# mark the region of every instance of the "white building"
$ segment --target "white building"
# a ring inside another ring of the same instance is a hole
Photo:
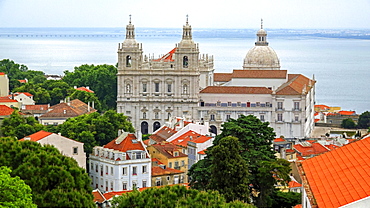
[[[64,155],[72,158],[76,160],[79,166],[85,169],[86,169],[86,155],[84,151],[84,143],[70,139],[61,135],[41,130],[41,131],[35,133],[31,135],[25,137],[20,141],[34,141],[39,143],[43,145],[47,144],[52,145],[56,148]]]
[[[89,173],[93,183],[93,188],[97,188],[101,191],[114,191],[131,190],[135,187],[140,188],[151,186],[151,160],[149,155],[141,140],[138,140],[134,134],[130,133],[124,132],[119,137],[102,147],[97,146],[93,148],[93,151],[89,158],[90,169],[90,173]]]
[[[117,111],[128,116],[136,129],[140,129],[143,134],[153,133],[172,116],[190,116],[195,121],[202,122],[208,122],[212,132],[218,134],[221,130],[221,125],[230,118],[236,119],[240,115],[254,115],[263,121],[267,121],[274,130],[277,136],[283,136],[287,138],[299,138],[310,137],[314,124],[315,81],[300,74],[288,74],[287,70],[280,70],[280,62],[276,53],[268,44],[266,31],[262,27],[257,33],[257,40],[254,47],[248,51],[243,62],[243,68],[239,70],[234,70],[230,73],[214,73],[212,57],[204,56],[199,56],[199,46],[192,41],[191,27],[187,22],[183,29],[182,41],[172,50],[161,58],[155,59],[142,56],[142,45],[135,42],[134,27],[130,22],[126,29],[126,40],[119,45],[118,56],[118,84]]]
[[[16,100],[20,103],[21,103],[22,106],[27,105],[35,105],[35,101],[33,99],[33,95],[27,92],[16,92],[8,96],[9,97],[12,99]]]

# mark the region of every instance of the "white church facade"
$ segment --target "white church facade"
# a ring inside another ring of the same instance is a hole
[[[267,35],[261,24],[261,28],[257,33],[257,40],[254,47],[249,50],[243,62],[243,68],[229,73],[214,73],[212,56],[200,55],[198,45],[192,39],[192,29],[188,22],[183,27],[183,33],[181,41],[169,53],[158,59],[150,58],[143,55],[142,45],[136,42],[133,26],[130,21],[126,28],[126,40],[118,47],[118,82],[117,111],[128,116],[135,128],[145,134],[152,133],[165,123],[170,117],[177,116],[191,117],[194,121],[209,122],[212,133],[219,133],[222,129],[221,125],[230,118],[236,119],[241,115],[254,115],[264,121],[269,122],[271,127],[275,129],[276,135],[288,138],[300,138],[309,137],[313,129],[314,125],[315,81],[300,74],[288,74],[288,70],[281,70],[279,58],[273,49],[268,46]]]

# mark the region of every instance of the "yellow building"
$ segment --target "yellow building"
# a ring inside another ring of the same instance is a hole
[[[147,149],[152,158],[156,158],[157,159],[167,167],[182,171],[186,174],[187,174],[188,168],[187,170],[188,164],[188,157],[186,154],[182,153],[182,148],[179,147],[171,143],[162,142],[164,143],[155,144],[147,147]],[[188,181],[186,177],[184,178],[180,178],[179,180],[184,182],[185,183]]]

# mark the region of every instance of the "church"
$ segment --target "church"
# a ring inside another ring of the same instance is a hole
[[[126,27],[126,38],[123,43],[119,44],[118,52],[117,95],[117,112],[127,116],[135,128],[143,134],[151,134],[171,118],[176,116],[187,117],[196,122],[208,123],[211,132],[217,134],[222,130],[222,124],[231,118],[237,119],[241,115],[254,115],[262,121],[267,121],[274,130],[277,136],[283,136],[287,138],[301,138],[310,137],[314,124],[315,80],[300,74],[288,74],[287,70],[281,70],[279,58],[274,50],[268,45],[266,32],[261,21],[261,28],[257,33],[257,40],[254,46],[247,52],[241,69],[235,69],[228,73],[214,73],[214,57],[207,54],[200,54],[198,44],[192,40],[192,28],[187,19],[183,29],[182,39],[173,49],[161,58],[155,59],[143,55],[142,44],[135,41],[135,29],[130,19],[129,23]]]

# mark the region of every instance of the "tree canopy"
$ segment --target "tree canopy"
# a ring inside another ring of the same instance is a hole
[[[370,113],[369,111],[365,111],[367,112],[363,112],[359,117],[358,122],[358,128],[361,128],[366,129],[370,127]]]
[[[95,93],[99,99],[101,103],[104,110],[111,109],[116,109],[117,89],[117,68],[112,65],[96,65],[98,66],[90,65],[82,65],[75,68],[73,72],[68,71],[64,71],[65,75],[62,79],[71,86],[89,86]]]
[[[255,206],[238,201],[227,203],[224,197],[216,191],[200,191],[192,189],[188,189],[183,186],[176,185],[174,186],[167,186],[158,188],[156,187],[146,189],[141,192],[135,190],[117,197],[113,197],[112,203],[113,207],[118,208],[124,208],[128,207],[133,208],[137,207],[144,208],[170,208],[174,207],[183,208],[187,207],[190,208],[199,208],[236,207],[242,208],[245,207],[249,207],[251,208]]]
[[[32,197],[33,201],[37,206],[42,207],[95,207],[93,202],[92,189],[90,186],[91,180],[83,168],[80,168],[75,160],[69,157],[63,155],[54,147],[49,145],[43,146],[36,142],[28,141],[18,141],[8,137],[0,138],[0,166],[7,166],[12,169],[11,176],[17,176],[23,180],[32,190]]]
[[[102,146],[108,143],[117,137],[118,133],[118,130],[122,129],[127,132],[134,132],[134,129],[131,123],[127,121],[127,117],[122,114],[117,113],[113,110],[108,110],[102,115],[96,112],[94,113],[82,115],[77,117],[68,119],[67,121],[62,124],[58,126],[57,131],[61,133],[62,135],[67,137],[84,143],[84,148],[86,153],[91,153],[94,146]]]
[[[25,116],[20,115],[19,111],[15,110],[12,113],[9,118],[4,118],[3,122],[0,128],[0,131],[2,135],[7,136],[16,137],[20,139],[26,136],[37,132],[44,129],[43,125],[38,123],[38,122],[34,117],[30,116],[25,117]]]
[[[237,119],[231,119],[223,125],[222,133],[216,136],[212,147],[208,148],[207,154],[206,158],[193,165],[189,171],[189,175],[191,178],[190,186],[194,188],[200,188],[197,184],[199,181],[205,189],[209,188],[211,175],[206,166],[211,165],[214,158],[211,153],[213,148],[219,144],[223,137],[232,136],[238,138],[240,149],[239,153],[248,166],[249,172],[248,179],[251,185],[249,187],[252,199],[254,204],[259,207],[269,207],[272,203],[272,196],[275,192],[274,185],[278,183],[285,183],[290,180],[289,173],[291,169],[288,161],[281,159],[276,159],[272,146],[272,142],[275,137],[275,134],[268,122],[261,122],[259,119],[252,115],[246,116],[242,115]]]
[[[354,121],[350,118],[345,118],[347,119],[343,119],[341,125],[342,128],[351,129],[357,128],[356,127],[356,125]]]
[[[11,169],[5,166],[1,166],[0,169],[0,182],[1,186],[0,193],[0,207],[12,208],[23,207],[36,208],[37,206],[33,203],[32,199],[31,188],[22,180],[17,176],[13,177],[10,176],[11,170]]]

